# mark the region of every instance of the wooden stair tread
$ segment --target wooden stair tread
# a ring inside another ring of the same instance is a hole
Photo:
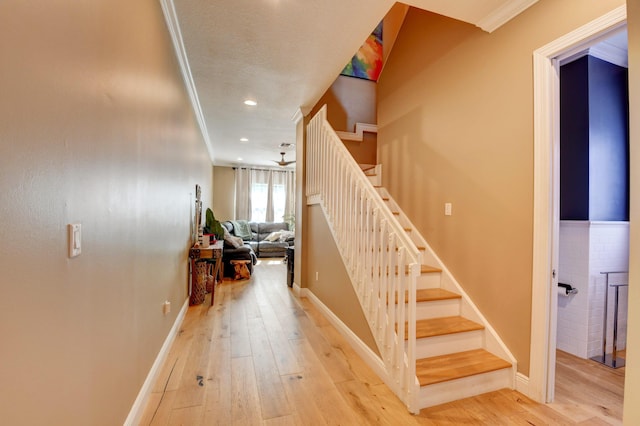
[[[416,298],[418,302],[422,302],[444,300],[455,299],[459,299],[462,297],[460,295],[440,288],[430,288],[426,289],[421,289],[417,290]]]
[[[490,372],[513,367],[510,363],[498,357],[483,349],[473,350],[416,360],[416,372],[420,385],[424,386]]]
[[[416,293],[416,302],[426,302],[443,300],[460,299],[461,295],[439,288],[429,288],[427,289],[418,289]],[[405,294],[405,303],[408,303],[408,290]],[[398,303],[398,298],[396,294],[396,303]]]
[[[425,338],[472,331],[485,329],[483,325],[459,316],[452,316],[450,317],[444,317],[418,320],[416,323],[416,338]],[[408,325],[405,323],[405,340],[408,339]]]
[[[442,269],[428,265],[423,264],[420,268],[420,274],[437,273],[441,273]],[[405,273],[408,273],[408,267],[409,266],[405,267]],[[398,270],[397,266],[396,269],[396,275],[398,271]]]
[[[441,273],[442,271],[442,269],[428,265],[421,265],[421,270],[419,271],[423,274],[430,273]]]

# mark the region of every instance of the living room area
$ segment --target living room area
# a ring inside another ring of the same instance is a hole
[[[212,209],[217,220],[221,223],[224,235],[217,238],[224,239],[223,268],[225,278],[234,278],[235,271],[232,261],[245,261],[250,274],[259,258],[277,258],[282,262],[293,249],[295,233],[295,170],[282,166],[277,169],[260,168],[251,166],[243,167],[213,166],[213,183]]]

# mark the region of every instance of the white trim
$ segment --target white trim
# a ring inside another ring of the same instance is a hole
[[[628,68],[628,55],[627,51],[616,46],[603,42],[602,44],[593,47],[589,49],[589,55],[610,63],[624,68]]]
[[[315,205],[320,204],[321,200],[321,196],[318,194],[314,194],[316,195],[307,196],[307,205]]]
[[[295,296],[300,298],[301,297],[306,297],[307,291],[307,289],[306,288],[302,288],[299,284],[294,281],[292,288],[292,292],[293,291]]]
[[[189,299],[187,298],[184,303],[182,308],[178,315],[157,356],[149,372],[125,421],[123,426],[131,426],[138,425],[145,409],[150,393],[160,371],[162,366],[177,335],[187,312]]]
[[[528,377],[521,373],[516,373],[516,381],[515,385],[516,391],[517,391],[527,396],[530,392],[529,387],[529,377]]]
[[[503,4],[481,19],[475,24],[489,34],[537,2],[539,0],[513,0]]]
[[[621,48],[613,45],[606,40],[605,40],[595,45],[562,60],[561,65],[569,63],[588,55],[624,68],[628,68],[628,54],[627,50]],[[607,33],[607,37],[611,35],[611,33]]]
[[[312,303],[325,317],[341,334],[347,341],[354,350],[373,371],[392,389],[394,388],[388,383],[385,365],[379,356],[356,335],[325,305],[317,298],[318,297],[307,288],[303,297],[307,297]]]
[[[176,11],[173,0],[159,0],[160,2],[177,58],[184,81],[192,106],[193,110],[212,163],[214,160],[214,152],[207,129],[205,118],[199,100],[195,84],[190,69],[185,47],[183,41]]]
[[[363,141],[363,132],[378,133],[378,128],[376,124],[356,123],[355,128],[355,132],[335,131],[337,135],[341,140],[358,141]]]
[[[307,107],[299,107],[290,119],[296,124],[306,116],[308,115],[311,110],[311,108]]]
[[[559,126],[559,83],[557,68],[559,60],[574,55],[590,43],[608,33],[625,25],[626,17],[626,6],[620,6],[612,11],[535,51],[533,55],[534,71],[534,198],[531,341],[530,358],[529,388],[527,396],[539,402],[548,402],[553,399],[553,392],[555,368],[550,368],[555,362],[555,306],[552,302],[556,294],[553,287],[552,271],[557,264],[557,233],[554,229],[559,222],[557,218],[558,205],[557,196],[557,161]]]

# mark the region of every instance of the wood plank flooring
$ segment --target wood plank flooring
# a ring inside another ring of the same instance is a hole
[[[557,403],[547,405],[537,404],[516,391],[503,390],[422,410],[418,416],[411,415],[391,391],[356,354],[335,328],[305,299],[297,300],[285,283],[285,267],[280,260],[262,259],[250,281],[223,281],[217,288],[214,306],[210,308],[208,301],[190,308],[154,387],[140,425],[268,425],[521,425],[620,424],[622,402],[616,403],[622,385],[619,376],[606,380],[606,390],[588,390],[581,377],[580,398],[564,396],[564,385],[570,388],[578,372],[565,373],[564,368],[558,367]],[[576,369],[574,360],[568,359],[570,369]],[[588,377],[593,372],[578,366]],[[607,400],[598,392],[604,392],[611,397]],[[595,401],[586,401],[587,397],[595,397]],[[559,366],[564,358],[559,355]]]
[[[613,369],[591,360],[584,360],[562,351],[558,350],[556,356],[556,378],[555,401],[549,405],[555,410],[575,420],[580,424],[601,425],[607,424],[622,425],[623,400],[625,367]]]

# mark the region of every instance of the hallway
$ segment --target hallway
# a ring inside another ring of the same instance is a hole
[[[484,424],[501,425],[524,424],[606,424],[602,420],[582,411],[579,420],[567,406],[557,407],[537,404],[516,391],[504,390],[423,410],[418,416],[412,416],[390,390],[356,354],[331,324],[305,298],[298,300],[285,284],[286,269],[281,259],[261,259],[251,279],[246,281],[224,281],[217,287],[214,308],[207,303],[189,308],[181,330],[172,347],[147,405],[141,425],[373,425],[435,425]]]

